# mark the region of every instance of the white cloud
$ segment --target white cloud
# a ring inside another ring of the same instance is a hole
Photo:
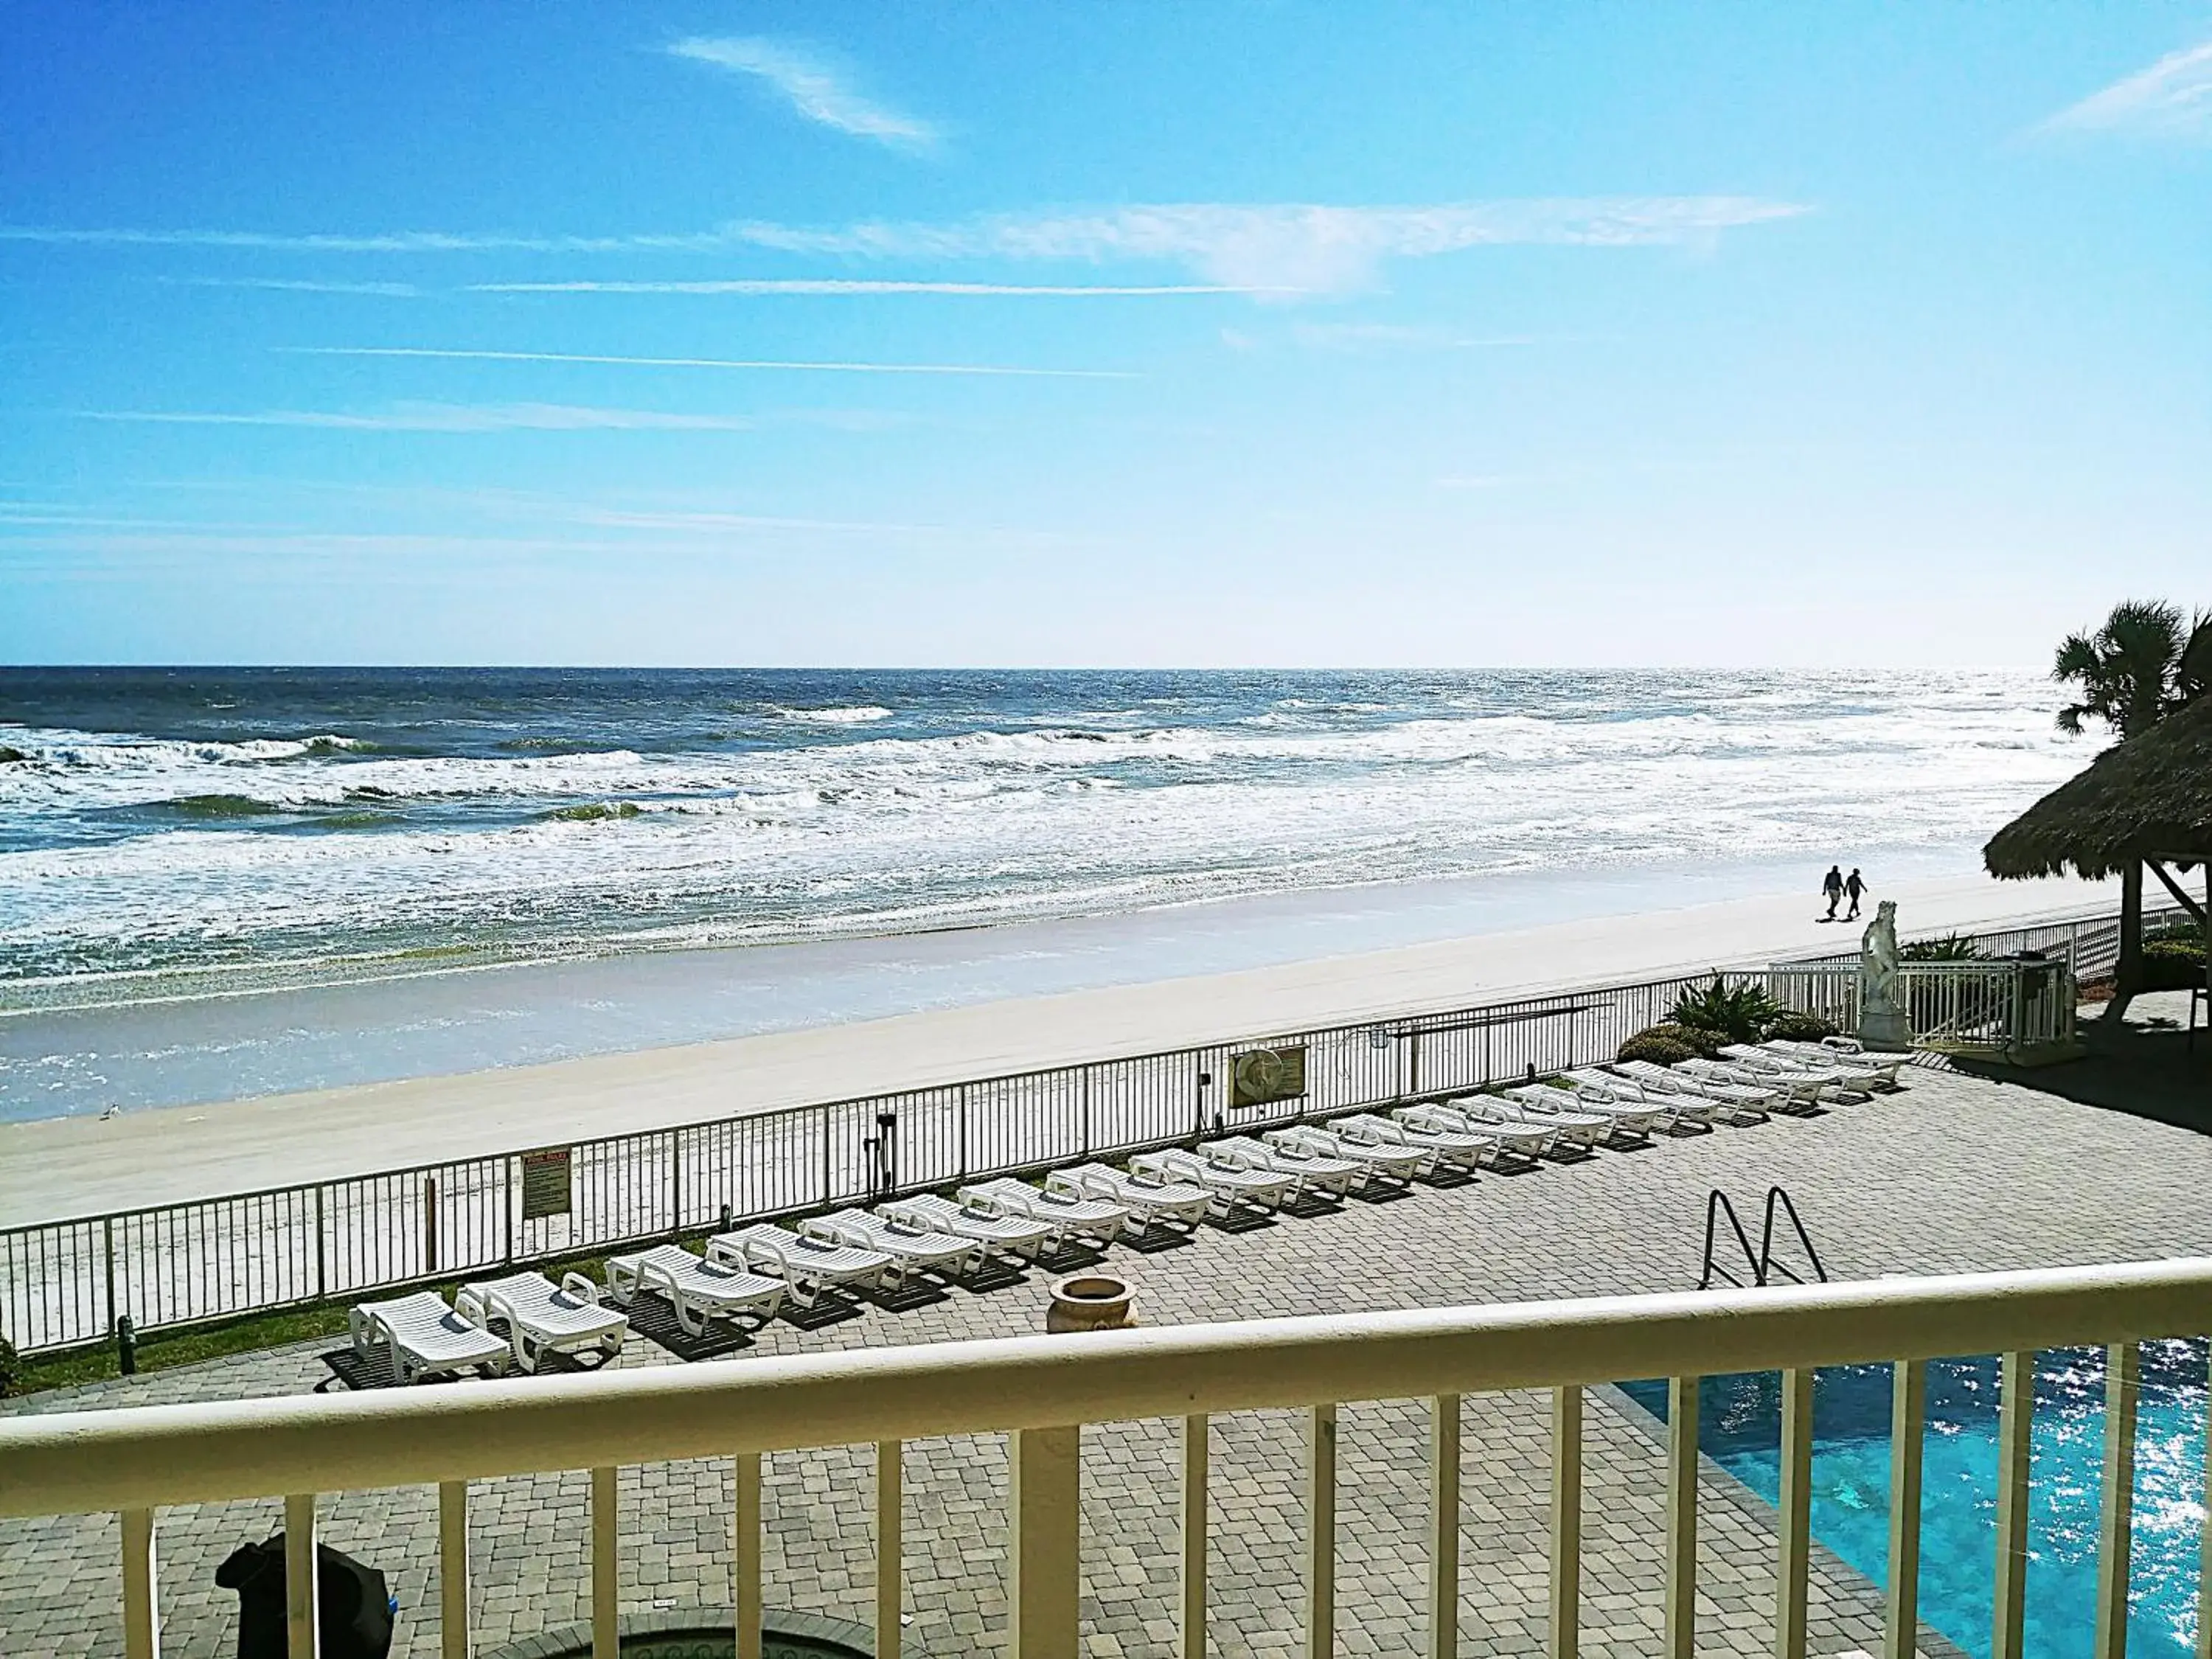
[[[329,295],[406,298],[421,297],[423,290],[410,283],[373,281],[356,282],[286,279],[198,276],[187,277],[166,276],[155,279],[166,285],[226,289],[246,289]]]
[[[2043,125],[2048,130],[2132,131],[2191,139],[2212,140],[2212,41],[2170,54],[2146,70],[2112,85],[2052,117]]]
[[[491,293],[592,293],[711,295],[930,295],[959,296],[1099,297],[1288,294],[1297,290],[1220,284],[1138,285],[1068,285],[932,281],[849,279],[737,279],[702,281],[576,281],[471,284],[468,291]]]
[[[801,117],[847,134],[905,149],[925,150],[935,148],[939,136],[929,124],[874,103],[853,88],[836,70],[803,47],[792,43],[757,37],[691,37],[670,46],[670,54],[756,78],[774,90]]]
[[[310,428],[343,430],[470,434],[514,431],[654,430],[736,431],[753,428],[758,422],[741,416],[526,403],[493,405],[465,405],[422,403],[398,404],[386,411],[370,413],[290,410],[253,412],[116,410],[82,411],[83,417],[105,421],[168,424]]]
[[[339,253],[526,252],[562,253],[705,252],[741,246],[868,259],[1161,262],[1182,266],[1197,280],[1187,283],[1076,285],[923,280],[743,279],[719,282],[588,281],[478,283],[470,291],[799,295],[1116,295],[1232,293],[1261,296],[1350,292],[1375,284],[1389,260],[1427,258],[1489,245],[1629,246],[1708,242],[1725,231],[1800,216],[1809,210],[1798,204],[1730,195],[1512,199],[1403,206],[1182,204],[991,216],[948,222],[872,222],[824,228],[738,221],[706,232],[604,236],[422,232],[366,234],[300,234],[221,230],[70,229],[0,226],[0,240],[82,246],[139,246]]]
[[[728,245],[718,232],[684,235],[586,236],[423,231],[361,234],[287,233],[220,229],[78,228],[0,225],[0,241],[58,246],[185,247],[297,252],[408,254],[486,252],[605,252],[645,251],[705,251]]]
[[[1140,205],[1088,211],[997,216],[946,224],[875,222],[824,230],[743,221],[723,228],[731,239],[775,250],[873,258],[1161,260],[1184,265],[1212,284],[1252,291],[1345,292],[1371,285],[1389,258],[1431,257],[1480,246],[1536,244],[1616,246],[1680,243],[1706,239],[1722,231],[1802,214],[1803,205],[1737,197],[1641,197],[1511,200],[1391,207],[1203,204]]]
[[[710,359],[413,347],[275,347],[276,351],[293,356],[478,361],[504,362],[757,371],[994,377],[1130,380],[1139,378],[1131,372],[988,365]]]

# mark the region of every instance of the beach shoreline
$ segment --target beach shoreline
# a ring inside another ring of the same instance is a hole
[[[726,1039],[125,1114],[110,1120],[67,1116],[0,1125],[0,1226],[137,1208],[942,1083],[1479,1003],[1583,986],[1659,978],[1712,966],[1853,949],[1857,931],[1820,924],[1817,903],[1802,892],[1650,910],[1209,974],[993,1000]],[[2005,884],[1975,877],[1894,888],[1908,932],[1960,930],[2114,902],[2098,884]]]

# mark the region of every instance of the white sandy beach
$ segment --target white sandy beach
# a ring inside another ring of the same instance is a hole
[[[1812,900],[1796,896],[1750,899],[1510,932],[1230,973],[1015,1000],[725,1041],[127,1115],[110,1121],[70,1118],[0,1126],[0,1226],[142,1206],[1074,1061],[1268,1035],[1318,1024],[1466,1005],[1553,988],[1851,947],[1859,930],[1819,924]],[[1962,879],[1898,888],[1902,921],[1909,931],[1947,930],[2114,902],[2095,884]]]

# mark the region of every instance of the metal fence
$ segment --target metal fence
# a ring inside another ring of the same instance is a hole
[[[1680,993],[1711,978],[1704,973],[1036,1071],[0,1231],[0,1330],[27,1353],[101,1340],[127,1316],[139,1332],[391,1290],[1081,1159],[1121,1155],[1220,1128],[1243,1132],[1608,1060],[1626,1036],[1662,1019]],[[2083,979],[2108,970],[2118,949],[2116,919],[2045,922],[1978,937],[1984,953],[2034,948],[2065,955]],[[1288,1098],[1239,1105],[1231,1075],[1240,1057],[1303,1049],[1303,1091]],[[1737,969],[1731,979],[1759,981],[1765,969]]]

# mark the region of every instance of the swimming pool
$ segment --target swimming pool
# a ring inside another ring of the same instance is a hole
[[[2189,1659],[2194,1650],[2200,1534],[2205,1496],[2206,1346],[2202,1341],[2144,1344],[2138,1419],[2130,1626],[2130,1653],[2142,1659]],[[2030,1562],[2026,1582],[2026,1651],[2036,1659],[2086,1659],[2091,1654],[2102,1452],[2104,1363],[2102,1350],[2058,1350],[2038,1355],[2031,1473]],[[1998,1361],[1990,1357],[1932,1362],[1928,1368],[1920,1610],[1923,1621],[1980,1659],[1990,1653],[1997,1474]],[[1892,1367],[1876,1364],[1820,1369],[1816,1376],[1811,1522],[1816,1538],[1879,1585],[1887,1582]],[[1778,1372],[1710,1376],[1701,1385],[1700,1449],[1769,1502],[1778,1502],[1780,1386]],[[1644,1381],[1622,1385],[1634,1401],[1664,1419],[1666,1383]]]

